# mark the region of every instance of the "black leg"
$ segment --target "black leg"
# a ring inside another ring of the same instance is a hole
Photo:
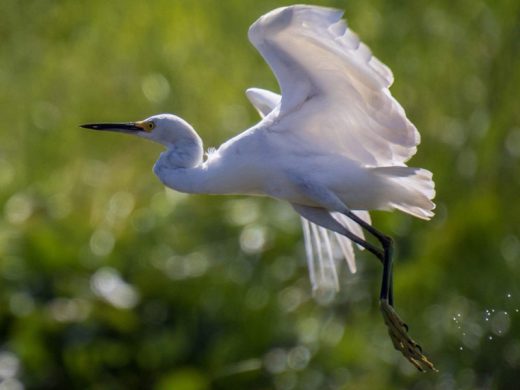
[[[393,252],[393,240],[387,236],[388,240],[382,243],[384,250],[383,272],[381,290],[380,295],[380,299],[388,299],[389,304],[393,307],[393,266],[392,262]]]
[[[382,300],[388,300],[389,304],[393,307],[393,277],[392,266],[393,246],[393,242],[392,238],[382,233],[366,222],[350,210],[344,213],[344,214],[355,222],[379,240],[383,248],[383,257],[377,257],[383,262],[383,271],[380,298]]]
[[[385,252],[381,251],[380,249],[359,237],[353,233],[346,229],[341,233],[355,243],[361,246],[373,254],[384,264],[385,260]]]
[[[316,224],[332,231],[340,234],[348,238],[352,241],[376,256],[381,262],[384,262],[385,255],[383,251],[350,231],[341,224],[335,219],[332,216],[327,210],[321,208],[317,208],[295,204],[292,204],[293,208],[303,217]]]
[[[395,311],[393,307],[392,274],[392,256],[393,248],[391,238],[383,234],[368,224],[355,214],[350,211],[343,213],[379,240],[383,248],[383,250],[373,245],[351,232],[336,220],[332,216],[327,210],[320,208],[316,208],[294,204],[292,205],[298,213],[308,220],[334,232],[344,235],[355,243],[361,246],[376,256],[383,264],[383,274],[380,298],[380,309],[394,347],[399,351],[416,367],[421,371],[430,370],[435,370],[433,365],[422,352],[420,346],[408,336],[408,328]]]
[[[421,347],[408,336],[408,327],[400,318],[393,308],[393,279],[392,266],[393,242],[391,238],[385,235],[367,223],[351,211],[344,212],[344,214],[378,239],[383,247],[383,258],[378,257],[383,263],[383,272],[380,299],[380,308],[386,325],[394,347],[398,350],[419,370],[423,372],[429,370],[436,371],[435,367],[422,352]]]

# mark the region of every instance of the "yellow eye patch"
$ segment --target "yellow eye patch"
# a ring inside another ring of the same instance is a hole
[[[151,132],[156,126],[154,122],[152,121],[143,121],[139,122],[136,122],[135,125],[141,128],[145,131],[147,132]]]

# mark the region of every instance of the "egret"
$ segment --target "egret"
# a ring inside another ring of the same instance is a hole
[[[435,190],[431,172],[420,168],[407,167],[406,163],[416,152],[421,137],[416,128],[407,117],[403,108],[391,95],[389,88],[393,82],[393,74],[348,27],[340,10],[315,6],[297,5],[276,9],[260,17],[249,29],[249,38],[275,74],[282,95],[254,87],[246,91],[247,96],[262,117],[260,122],[211,151],[204,157],[202,139],[185,120],[170,114],[154,115],[140,122],[84,124],[83,128],[129,133],[161,144],[166,148],[153,167],[155,174],[165,186],[186,193],[257,195],[267,196],[288,202],[301,217],[310,278],[314,289],[338,284],[333,247],[337,247],[351,271],[355,272],[353,244],[372,253],[382,262],[383,268],[380,295],[380,308],[394,347],[421,371],[436,370],[416,342],[409,337],[407,326],[394,310],[392,280],[392,239],[372,226],[368,210],[398,210],[428,221],[433,215]],[[366,241],[364,231],[374,237],[381,246]]]

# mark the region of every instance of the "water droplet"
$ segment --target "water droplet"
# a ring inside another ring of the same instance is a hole
[[[489,336],[488,338],[489,340],[493,340],[493,336]]]
[[[463,349],[462,345],[461,347],[460,345],[459,350],[462,351]]]
[[[507,296],[506,294],[507,298],[511,298],[512,294],[511,296],[511,293],[507,293]]]

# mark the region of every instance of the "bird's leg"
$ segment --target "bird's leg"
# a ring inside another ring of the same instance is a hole
[[[344,214],[358,224],[364,229],[374,236],[381,244],[383,248],[383,258],[381,260],[383,264],[383,271],[380,295],[380,300],[385,300],[389,302],[390,306],[393,306],[393,289],[392,266],[393,244],[392,238],[384,234],[369,224],[354,213],[348,209]]]
[[[393,306],[393,274],[392,269],[393,241],[390,237],[385,235],[363,220],[349,209],[344,214],[360,225],[364,229],[378,239],[383,248],[383,271],[380,296],[380,308],[391,339],[395,349],[399,351],[419,370],[423,372],[429,370],[436,371],[435,367],[422,352],[421,347],[413,340],[408,336],[408,326],[404,323],[396,312]]]
[[[392,262],[392,256],[393,250],[392,239],[377,230],[354,213],[333,193],[324,187],[318,186],[299,176],[294,176],[293,181],[296,186],[311,199],[322,205],[322,209],[292,204],[296,211],[309,220],[319,225],[342,234],[371,252],[383,262],[383,272],[380,299],[380,308],[394,346],[398,350],[420,371],[435,370],[433,365],[422,352],[421,347],[408,336],[408,328],[393,309]],[[351,219],[376,238],[381,244],[384,252],[347,230],[331,216],[328,210],[339,211]]]

